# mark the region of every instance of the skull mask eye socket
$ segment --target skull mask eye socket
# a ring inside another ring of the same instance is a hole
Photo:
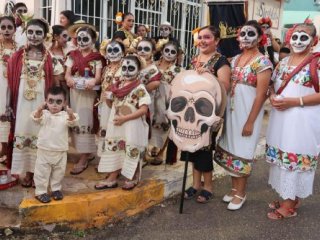
[[[309,40],[309,36],[305,35],[302,35],[300,38],[301,41],[308,41]]]
[[[249,37],[253,37],[257,35],[256,34],[254,31],[248,31],[248,35]]]
[[[210,117],[212,115],[213,109],[213,104],[207,99],[203,98],[199,98],[195,103],[195,108],[198,114],[199,114],[206,117]]]
[[[292,40],[296,41],[298,39],[298,35],[294,34],[293,34],[291,38]]]
[[[187,99],[184,97],[180,97],[182,96],[174,98],[173,98],[171,102],[171,108],[172,112],[179,112],[181,111],[186,107],[187,103]]]
[[[245,31],[241,31],[240,34],[241,37],[243,37],[247,34],[246,33]]]

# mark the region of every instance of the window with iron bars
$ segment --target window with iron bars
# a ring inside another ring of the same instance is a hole
[[[41,0],[40,10],[41,12],[41,16],[48,21],[49,24],[51,22],[52,12],[52,0]]]

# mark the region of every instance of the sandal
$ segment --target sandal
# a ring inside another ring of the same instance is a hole
[[[274,202],[268,204],[269,208],[273,210],[278,209],[281,207],[281,204],[279,200],[277,200],[273,201]],[[301,201],[299,200],[294,201],[296,202],[295,206],[292,208],[297,209],[301,206]]]
[[[52,192],[51,195],[52,196],[54,200],[58,201],[63,199],[63,195],[61,191],[59,190]]]
[[[134,180],[130,181],[125,181],[125,183],[122,187],[123,190],[131,190],[135,188],[137,186],[138,182],[137,180]]]
[[[50,196],[46,193],[36,196],[35,197],[36,199],[42,203],[49,203],[51,200]]]
[[[153,159],[150,161],[150,164],[155,166],[160,165],[164,162],[163,161],[161,158],[157,158],[157,157]]]
[[[105,189],[116,188],[118,187],[118,183],[115,181],[109,182],[111,181],[101,181],[99,182],[93,187],[97,190],[101,190]]]
[[[268,213],[267,216],[269,219],[274,220],[278,220],[282,219],[289,218],[297,216],[297,213],[295,209],[293,208],[288,208],[280,207],[282,208],[275,209]],[[285,213],[281,211],[286,211]]]
[[[192,187],[189,187],[185,192],[184,199],[189,200],[195,197],[198,191],[198,190]]]
[[[85,171],[88,167],[89,165],[88,161],[86,164],[87,165],[82,166],[84,165],[78,165],[80,166],[74,165],[74,166],[72,170],[70,172],[71,175],[78,175]]]
[[[22,179],[21,182],[21,186],[25,188],[28,188],[35,187],[35,185],[33,179],[27,178],[26,177]]]
[[[200,203],[207,203],[211,200],[213,199],[213,193],[212,193],[208,191],[203,189],[203,191],[202,189],[197,199],[197,202]],[[199,199],[201,198],[205,199],[203,201]]]
[[[6,155],[2,155],[0,158],[0,163],[4,165],[8,164],[7,163],[7,156]]]

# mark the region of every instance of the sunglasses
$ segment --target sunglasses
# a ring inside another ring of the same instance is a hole
[[[164,51],[166,53],[171,53],[173,55],[177,54],[177,51],[175,50],[171,50],[171,52],[169,48],[165,48]]]
[[[151,48],[149,47],[141,47],[141,46],[137,48],[138,52],[144,51],[145,52],[150,52],[151,50]]]
[[[53,104],[60,105],[64,102],[63,101],[62,99],[55,99],[49,98],[48,101],[49,104]]]
[[[77,37],[77,41],[79,42],[83,41],[84,42],[89,42],[89,37]]]
[[[12,30],[15,28],[11,25],[6,25],[8,26],[4,25],[1,25],[1,30],[4,31],[8,29],[8,30]]]
[[[117,47],[113,47],[115,48],[108,48],[107,51],[109,53],[113,53],[111,52],[116,53],[120,52],[120,49]]]

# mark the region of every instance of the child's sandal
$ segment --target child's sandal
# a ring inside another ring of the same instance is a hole
[[[275,209],[267,214],[267,217],[272,220],[278,220],[282,219],[289,218],[297,216],[297,213],[294,208],[289,208],[289,209],[282,207],[281,208]],[[286,213],[282,212],[285,211],[286,211]]]
[[[184,199],[190,200],[191,199],[195,197],[198,191],[198,190],[192,187],[189,187],[185,192]]]
[[[57,190],[58,191],[54,191],[51,193],[51,197],[52,196],[54,200],[58,201],[63,199],[63,195],[61,191]]]
[[[42,203],[49,203],[51,200],[50,196],[46,193],[43,194],[35,196],[36,199]]]
[[[212,193],[208,191],[203,189],[203,191],[202,189],[197,199],[197,202],[200,203],[206,203],[213,199],[213,193]],[[202,198],[204,200],[199,200]]]

